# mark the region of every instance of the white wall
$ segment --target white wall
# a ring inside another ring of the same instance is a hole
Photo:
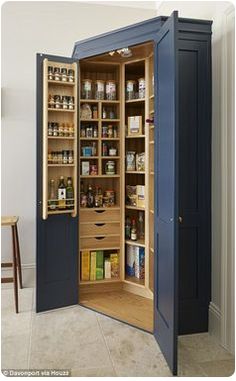
[[[41,52],[71,57],[74,41],[86,38],[150,18],[155,16],[155,10],[115,7],[74,2],[6,2],[2,8],[2,130],[2,215],[20,215],[19,230],[22,260],[23,264],[30,265],[35,263],[36,218],[36,53]],[[2,255],[4,261],[11,257],[11,242],[9,229],[5,228],[2,232]]]
[[[214,1],[196,2],[187,1],[183,2],[164,2],[158,8],[157,15],[169,15],[175,10],[179,10],[179,17],[206,19],[213,21],[212,30],[212,299],[209,312],[209,330],[229,351],[234,352],[234,226],[234,169],[233,165],[234,161],[234,30],[235,26],[233,5],[229,2]]]

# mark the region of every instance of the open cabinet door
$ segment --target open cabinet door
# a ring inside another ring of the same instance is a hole
[[[165,23],[157,35],[155,50],[155,92],[157,100],[155,110],[155,115],[156,133],[155,140],[156,144],[155,149],[155,225],[154,229],[155,233],[155,258],[154,305],[154,334],[159,345],[173,374],[177,374],[177,300],[178,242],[178,131],[178,101],[177,97],[178,91],[178,75],[177,64],[178,60],[177,51],[177,31],[178,13],[174,12]]]
[[[78,282],[77,278],[78,234],[77,201],[77,185],[78,181],[77,170],[77,99],[78,67],[74,59],[37,54],[37,246],[36,295],[36,312],[72,305],[78,303]],[[68,190],[61,191],[60,196],[62,200],[58,203],[58,181],[60,176],[64,176],[65,182],[70,176],[73,182],[74,194]],[[51,68],[58,67],[60,72],[63,67],[70,76],[64,77],[65,82],[47,78]],[[73,160],[61,162],[59,158],[53,161],[49,154],[53,152],[62,152],[64,149],[73,153]],[[65,98],[59,98],[60,104],[56,105],[53,101],[55,94]],[[54,186],[49,187],[50,179],[54,179]],[[49,127],[49,123],[55,123]],[[65,104],[60,103],[64,100]]]

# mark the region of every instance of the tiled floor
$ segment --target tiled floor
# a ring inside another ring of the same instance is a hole
[[[34,288],[25,288],[20,291],[20,313],[16,316],[14,309],[13,290],[9,286],[2,289],[2,369],[71,369],[71,376],[98,376],[102,377],[111,376],[171,376],[170,372],[159,348],[153,336],[131,327],[78,306],[47,313],[38,314],[34,313]],[[183,336],[179,338],[179,376],[230,376],[234,370],[234,360],[232,356],[215,342],[207,333],[195,335]]]

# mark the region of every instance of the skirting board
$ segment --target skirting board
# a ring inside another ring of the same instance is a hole
[[[219,342],[220,344],[221,340],[221,312],[220,310],[215,304],[211,302],[209,308],[209,333],[216,338]]]
[[[35,274],[36,268],[35,264],[22,264],[22,270],[23,286],[26,287],[35,287],[35,278],[36,280]],[[12,276],[12,268],[1,268],[1,272],[3,277]],[[9,285],[8,283],[8,287],[10,287],[12,286],[11,282]]]

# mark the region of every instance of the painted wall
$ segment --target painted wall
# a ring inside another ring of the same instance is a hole
[[[210,332],[230,351],[234,352],[234,246],[233,242],[234,232],[234,191],[233,187],[234,177],[233,159],[234,155],[234,34],[235,23],[234,8],[231,2],[212,1],[196,2],[186,1],[165,2],[158,7],[157,15],[170,15],[174,10],[178,10],[180,17],[207,19],[213,21],[212,30],[212,299],[209,311]]]
[[[115,7],[74,2],[6,2],[2,8],[2,215],[20,215],[19,230],[22,260],[23,264],[30,265],[35,264],[36,228],[35,220],[36,212],[36,53],[40,52],[66,56],[71,56],[74,42],[86,38],[150,18],[155,17],[155,10]],[[3,260],[11,259],[11,242],[9,230],[5,228],[2,232],[2,256]]]

